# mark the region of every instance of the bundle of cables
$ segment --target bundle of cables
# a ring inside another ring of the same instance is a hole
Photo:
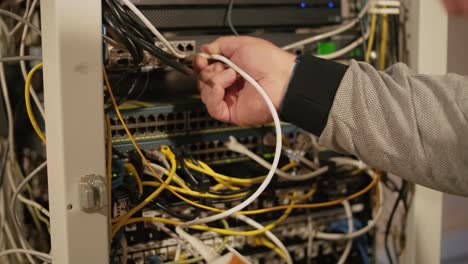
[[[109,35],[115,37],[118,41],[132,56],[132,61],[131,61],[135,68],[140,67],[145,58],[145,52],[157,58],[168,66],[186,75],[192,75],[193,71],[191,69],[177,61],[176,58],[180,58],[184,56],[174,50],[170,43],[164,42],[165,46],[172,54],[167,52],[155,45],[155,37],[162,39],[164,39],[157,30],[150,30],[144,27],[141,23],[145,19],[138,10],[131,9],[142,21],[139,21],[129,14],[128,10],[123,7],[118,0],[103,0],[103,20]],[[128,6],[131,8],[135,6],[130,3]],[[126,4],[130,2],[122,1]]]

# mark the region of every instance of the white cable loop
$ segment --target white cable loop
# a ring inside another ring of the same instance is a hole
[[[186,227],[199,224],[204,224],[223,219],[245,208],[257,199],[264,191],[268,186],[273,178],[278,167],[282,150],[282,131],[280,119],[273,103],[262,87],[252,77],[239,67],[228,59],[220,55],[199,54],[208,59],[221,61],[234,70],[255,88],[265,101],[272,115],[275,126],[276,136],[276,142],[275,153],[272,166],[263,182],[254,193],[240,204],[224,212],[185,223],[182,227]]]

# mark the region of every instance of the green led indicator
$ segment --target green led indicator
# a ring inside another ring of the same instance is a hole
[[[360,57],[362,56],[362,52],[360,48],[355,48],[355,49],[351,51],[349,55],[351,56],[349,57]]]
[[[319,42],[317,48],[317,54],[320,55],[325,55],[330,54],[336,52],[337,48],[336,47],[336,43],[334,42]]]

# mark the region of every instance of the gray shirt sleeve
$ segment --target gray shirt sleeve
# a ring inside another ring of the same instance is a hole
[[[416,74],[403,64],[397,64],[384,72],[377,71],[370,65],[352,61],[337,91],[325,128],[320,137],[320,143],[341,153],[354,155],[371,166],[400,176],[409,181],[448,193],[468,196],[468,78],[453,74],[435,76]]]

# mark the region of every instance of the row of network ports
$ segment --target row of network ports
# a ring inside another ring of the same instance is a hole
[[[199,110],[201,111],[166,113],[168,114],[149,115],[145,116],[141,115],[137,117],[133,116],[125,116],[124,120],[132,135],[136,136],[140,135],[163,134],[167,134],[202,130],[219,128],[229,126],[226,124],[211,118],[205,111]],[[117,118],[113,118],[111,121],[112,132],[114,137],[124,137],[126,133],[121,123]]]
[[[228,140],[227,138],[226,141],[221,141],[219,140],[207,142],[201,142],[190,144],[183,146],[184,149],[190,150],[191,155],[196,159],[209,162],[224,160],[229,159],[234,159],[239,158],[244,156],[238,153],[230,151],[225,145]],[[250,137],[238,138],[237,140],[255,153],[259,150],[259,144],[262,142],[261,137],[257,136],[252,136]]]

